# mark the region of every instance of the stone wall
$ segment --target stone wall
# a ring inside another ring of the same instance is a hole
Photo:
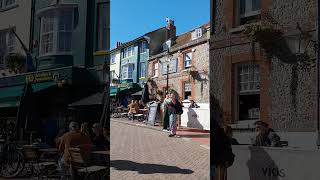
[[[260,89],[262,98],[266,97],[270,100],[263,100],[270,105],[261,104],[260,107],[267,107],[263,110],[265,114],[264,117],[276,130],[291,131],[311,131],[315,130],[316,121],[315,117],[316,97],[316,78],[314,62],[310,65],[306,65],[302,62],[293,61],[289,58],[284,60],[273,56],[271,59],[267,57],[263,49],[257,43],[253,49],[249,40],[244,37],[240,30],[235,30],[240,27],[235,27],[233,22],[234,14],[228,10],[235,8],[232,2],[224,0],[217,0],[216,34],[211,36],[210,53],[210,86],[211,116],[216,119],[221,120],[230,118],[230,113],[234,113],[233,104],[229,102],[228,96],[233,96],[233,91],[227,89],[228,80],[225,74],[231,69],[226,69],[226,56],[233,57],[242,58],[243,54],[259,54],[264,58],[268,59],[270,65],[263,67],[263,71],[268,74],[263,75],[264,80],[262,86],[267,88]],[[305,31],[312,35],[314,33],[316,20],[316,5],[314,0],[298,0],[286,1],[276,0],[268,1],[262,3],[262,12],[267,12],[277,23],[277,27],[284,31],[284,36],[294,33],[300,33],[296,28],[297,22],[304,32]],[[314,61],[315,56],[311,44],[307,48],[308,50],[309,60]],[[309,38],[315,40],[314,36]],[[252,56],[248,61],[254,59]],[[263,15],[261,19],[266,19]],[[226,91],[231,93],[226,95]]]

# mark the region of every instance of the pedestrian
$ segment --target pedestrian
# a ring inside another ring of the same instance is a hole
[[[63,155],[61,159],[59,160],[59,164],[60,168],[63,172],[63,174],[66,174],[67,167],[69,167],[70,161],[69,163],[70,157],[69,148],[74,148],[81,145],[88,145],[92,144],[92,143],[89,137],[84,135],[80,132],[79,125],[77,122],[70,122],[69,127],[69,132],[65,133],[61,138],[61,141],[58,148],[59,152],[63,153]],[[63,180],[66,177],[62,177]]]
[[[177,127],[176,123],[177,121],[177,117],[176,110],[177,112],[176,105],[178,102],[178,100],[176,94],[175,94],[171,91],[169,94],[169,102],[167,103],[167,107],[169,116],[169,120],[170,132],[169,137],[172,137],[176,135],[176,131]]]
[[[265,122],[261,121],[257,121],[253,124],[256,126],[255,129],[257,133],[256,139],[254,141],[253,145],[256,146],[266,146],[277,147],[281,146],[280,143],[280,138],[275,132],[272,128],[270,128],[268,124]]]
[[[80,128],[81,133],[85,135],[90,137],[90,135],[89,126],[87,122],[85,122],[81,124],[81,130]]]
[[[169,95],[168,93],[163,101],[162,106],[162,117],[163,131],[166,131],[167,133],[169,126],[169,120],[168,105],[169,101],[170,103]]]
[[[93,126],[93,135],[94,133],[92,140],[92,141],[96,148],[96,150],[106,150],[108,149],[108,145],[107,141],[104,136],[103,131],[100,124],[98,123],[94,123]]]
[[[231,144],[234,145],[239,145],[239,143],[234,137],[233,139],[233,135],[232,128],[230,126],[226,125],[225,124],[224,129],[225,133],[229,139]]]

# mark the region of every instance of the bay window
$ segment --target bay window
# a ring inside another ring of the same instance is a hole
[[[130,63],[129,64],[123,65],[122,68],[122,74],[121,72],[122,76],[122,79],[133,79],[134,64]]]
[[[61,54],[66,54],[71,53],[72,40],[73,24],[73,9],[69,8],[64,9],[58,9],[51,10],[41,16],[41,21],[40,44],[40,56],[48,55]]]
[[[0,31],[0,68],[1,66],[4,67],[5,65],[5,60],[6,56],[15,51],[15,35],[9,30],[3,30],[5,31]]]

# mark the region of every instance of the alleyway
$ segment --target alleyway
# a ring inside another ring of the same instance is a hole
[[[209,179],[209,150],[200,146],[192,141],[186,141],[181,138],[169,138],[166,133],[163,132],[137,126],[134,126],[118,122],[111,121],[111,179],[127,180],[134,179],[167,179],[180,180],[178,179],[202,180]]]

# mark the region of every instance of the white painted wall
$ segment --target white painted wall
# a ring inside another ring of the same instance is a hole
[[[111,64],[110,67],[110,73],[111,71],[115,71],[115,72],[120,78],[120,55],[121,55],[120,51],[117,51],[112,54],[115,54],[115,64]],[[109,57],[111,58],[111,56]],[[110,60],[111,63],[111,59]]]
[[[183,107],[183,113],[181,116],[181,126],[186,127],[201,129],[206,130],[210,130],[210,115],[209,104],[207,103],[196,103],[201,107],[199,108],[187,108],[189,107],[189,103],[184,103],[182,104],[186,107]]]
[[[232,146],[233,152],[235,155],[235,161],[233,165],[228,169],[228,175],[227,173],[228,180],[296,180],[318,180],[320,176],[319,166],[320,158],[320,151],[315,149],[308,150],[301,148],[262,148],[258,147],[242,146]]]

